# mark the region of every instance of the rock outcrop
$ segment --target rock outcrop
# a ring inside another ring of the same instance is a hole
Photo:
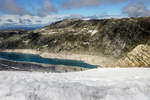
[[[132,51],[127,54],[127,56],[118,61],[118,65],[124,67],[150,67],[150,46],[148,45],[138,45],[137,47],[132,50]]]

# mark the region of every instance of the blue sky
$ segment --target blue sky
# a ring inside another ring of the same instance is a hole
[[[125,15],[134,17],[139,16],[149,16],[150,14],[150,1],[148,0],[0,0],[0,15],[10,14],[21,15],[28,15],[41,16],[54,15],[58,14],[61,15],[65,14],[70,15],[92,16],[95,15],[119,15],[123,16]]]
[[[131,17],[150,16],[150,0],[0,0],[0,27],[4,26],[27,25],[27,26],[32,25],[47,25],[53,22],[67,18],[82,18],[87,19],[96,18],[100,19],[103,18],[107,18],[116,17],[114,18]]]

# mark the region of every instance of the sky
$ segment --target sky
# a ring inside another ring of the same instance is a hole
[[[53,17],[54,20],[56,20],[56,18],[54,18],[54,15],[58,19],[62,19],[59,17],[65,16],[65,18],[69,16],[74,17],[92,17],[92,18],[104,16],[102,17],[104,18],[109,16],[114,17],[121,17],[125,16],[132,17],[146,16],[150,16],[150,0],[0,0],[0,25],[2,24],[6,24],[6,19],[5,21],[3,20],[4,16],[7,16],[7,23],[10,23],[20,19],[20,20],[24,21],[25,20],[21,17],[23,16],[27,16],[34,19],[39,18],[39,20],[43,20],[43,18],[48,18]],[[27,22],[31,22],[33,21],[28,21],[32,19],[26,19],[26,24]],[[13,20],[12,18],[13,15]]]

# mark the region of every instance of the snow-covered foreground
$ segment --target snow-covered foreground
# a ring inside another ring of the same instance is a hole
[[[150,69],[143,68],[123,69],[117,68],[111,69],[94,69],[82,72],[66,73],[40,73],[36,72],[32,73],[28,72],[0,72],[0,100],[150,100]]]

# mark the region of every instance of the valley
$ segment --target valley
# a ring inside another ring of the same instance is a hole
[[[106,67],[128,67],[137,66],[142,67],[142,66],[146,67],[150,67],[150,60],[149,53],[147,53],[147,58],[141,57],[135,58],[133,62],[128,64],[123,64],[122,59],[129,55],[128,53],[130,52],[140,45],[149,46],[150,42],[150,17],[140,17],[138,18],[132,18],[110,19],[92,20],[70,19],[65,19],[61,21],[55,22],[43,28],[31,31],[1,31],[0,38],[0,45],[1,51],[10,52],[10,51],[15,52],[22,52],[22,53],[26,52],[34,54],[38,54],[46,58],[53,58],[79,60],[95,65]],[[142,52],[135,52],[140,54]],[[139,61],[139,64],[135,63]],[[141,50],[136,50],[139,51]]]

